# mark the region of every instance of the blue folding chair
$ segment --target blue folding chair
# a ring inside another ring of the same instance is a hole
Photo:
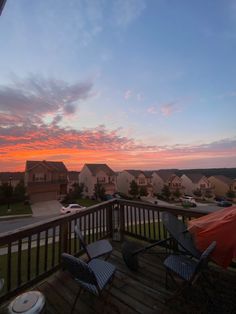
[[[62,264],[65,269],[70,273],[75,281],[79,284],[80,288],[77,294],[72,307],[71,314],[73,311],[79,296],[83,289],[95,295],[100,297],[103,291],[109,283],[111,289],[111,284],[114,278],[115,273],[116,269],[115,266],[110,263],[103,260],[97,259],[93,259],[87,263],[67,253],[62,253]],[[104,305],[105,306],[107,302],[105,302]]]
[[[214,250],[216,246],[216,242],[214,240],[201,255],[199,261],[189,256],[178,254],[179,255],[173,254],[169,255],[164,261],[164,265],[167,271],[166,274],[166,288],[167,286],[167,280],[169,275],[174,283],[178,285],[175,279],[176,274],[182,281],[178,288],[175,292],[171,299],[180,294],[187,286],[191,287],[201,275],[205,280],[212,288],[212,285],[208,279],[206,275],[206,271],[208,268],[208,263],[210,259],[210,256]],[[202,285],[202,289],[205,291],[206,295],[207,293]],[[210,297],[209,298],[211,301]]]
[[[109,257],[113,249],[109,241],[105,239],[99,240],[94,242],[87,245],[86,244],[84,238],[78,225],[75,225],[74,231],[78,238],[80,242],[82,247],[86,253],[88,257],[89,260],[100,257],[105,256],[105,260],[107,260]]]

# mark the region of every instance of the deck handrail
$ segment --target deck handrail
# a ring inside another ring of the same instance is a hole
[[[161,206],[144,202],[134,201],[119,199],[114,199],[89,207],[84,211],[55,218],[50,218],[40,222],[11,231],[0,234],[0,277],[4,277],[5,284],[4,288],[0,294],[0,302],[10,298],[17,293],[44,278],[59,269],[61,262],[61,256],[62,252],[78,255],[82,252],[80,244],[75,238],[74,229],[74,224],[79,224],[80,228],[84,234],[86,241],[90,243],[102,238],[109,237],[120,240],[126,235],[149,241],[154,241],[167,236],[161,224],[160,215],[160,211],[169,211],[179,216],[183,220],[201,216],[207,212],[200,212],[195,209],[188,210],[177,206]]]

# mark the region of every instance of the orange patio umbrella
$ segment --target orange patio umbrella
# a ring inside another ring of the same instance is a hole
[[[233,259],[236,259],[236,205],[231,207],[225,208],[193,220],[188,222],[188,229],[193,236],[196,246],[199,251],[203,251],[209,246],[212,241],[217,241],[216,247],[212,255],[212,259],[219,265],[225,268],[229,266]]]

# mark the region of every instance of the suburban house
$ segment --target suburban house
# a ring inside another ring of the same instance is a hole
[[[130,184],[134,179],[140,189],[141,187],[145,188],[148,194],[148,196],[152,196],[153,194],[152,179],[152,171],[131,170],[124,170],[118,174],[117,181],[117,187],[118,191],[123,193],[129,196]]]
[[[154,193],[160,194],[161,193],[164,186],[164,185],[168,186],[171,193],[176,192],[174,191],[179,190],[180,194],[182,194],[184,189],[183,187],[181,178],[171,171],[167,170],[157,170],[159,171],[154,171],[152,175],[152,182]]]
[[[79,172],[77,171],[68,171],[68,179],[67,192],[69,193],[73,191],[74,190],[74,186],[79,183]]]
[[[207,177],[201,174],[197,173],[190,173],[186,175],[184,174],[181,176],[182,184],[183,185],[185,194],[199,196],[200,198],[204,198],[204,197],[208,198],[212,198],[214,195],[211,182],[209,181]]]
[[[29,200],[33,203],[42,201],[55,200],[59,199],[67,194],[68,172],[63,162],[46,161],[45,160],[41,161],[26,161],[25,176],[25,184],[27,193]]]
[[[117,191],[116,176],[115,172],[107,165],[105,164],[85,164],[82,169],[79,175],[79,183],[83,183],[84,185],[84,196],[91,197],[95,196],[94,195],[95,189],[95,185],[100,183],[105,190],[105,194],[113,195]]]
[[[235,178],[234,180],[225,176],[221,175],[217,175],[209,177],[209,181],[211,182],[213,190],[216,196],[220,197],[222,196],[226,196],[229,191],[231,191],[235,193],[236,196],[236,182]]]

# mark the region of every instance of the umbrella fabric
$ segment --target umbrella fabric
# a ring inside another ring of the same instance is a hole
[[[212,255],[212,259],[219,265],[226,268],[229,266],[232,261],[232,259],[236,258],[236,206],[232,206],[209,214],[196,219],[192,220],[188,222],[188,228],[194,238],[195,244],[199,251],[203,251],[209,246],[212,241],[216,241],[216,247]]]

